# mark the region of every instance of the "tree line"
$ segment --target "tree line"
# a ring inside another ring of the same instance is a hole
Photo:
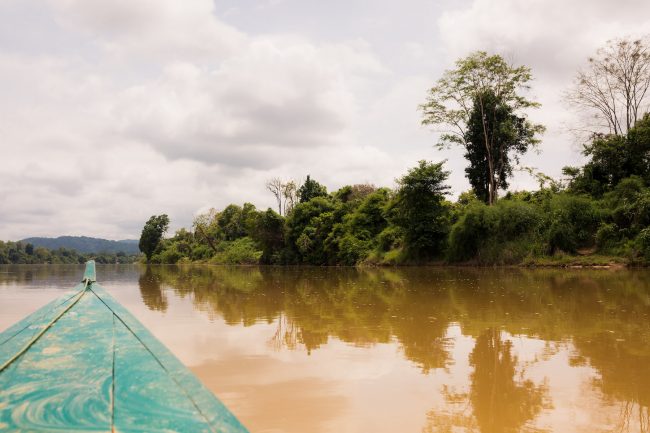
[[[650,116],[648,109],[650,80],[650,45],[647,38],[638,40],[619,39],[610,42],[589,59],[587,69],[577,72],[574,84],[564,98],[587,119],[575,128],[581,132],[586,163],[579,167],[564,167],[562,179],[553,179],[528,167],[539,183],[537,191],[507,191],[513,172],[528,151],[537,147],[545,127],[528,119],[529,112],[541,105],[528,96],[533,76],[528,66],[512,66],[500,56],[479,51],[457,61],[454,69],[446,71],[428,93],[425,103],[421,105],[422,123],[440,131],[439,149],[460,146],[468,163],[465,173],[472,188],[451,202],[444,162],[421,161],[398,179],[394,189],[365,184],[349,185],[329,193],[325,186],[308,176],[300,186],[294,181],[271,180],[265,185],[277,201],[278,209],[257,210],[251,203],[235,204],[197,216],[191,229],[182,229],[165,239],[169,223],[167,215],[153,215],[143,228],[140,247],[150,262],[162,263],[190,262],[336,265],[459,262],[486,264],[544,263],[568,261],[586,263],[616,260],[640,264],[650,262]]]
[[[36,247],[31,243],[7,241],[0,241],[0,264],[82,264],[91,259],[101,264],[112,264],[117,263],[122,264],[133,263],[137,261],[139,257],[138,255],[128,255],[122,252],[112,253],[80,253],[73,249],[65,248],[50,249],[43,247]]]

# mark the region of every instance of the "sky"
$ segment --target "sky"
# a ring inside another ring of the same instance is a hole
[[[0,0],[0,239],[16,240],[32,236],[84,235],[112,239],[138,238],[144,223],[151,215],[165,213],[171,218],[171,230],[190,226],[195,215],[212,207],[219,209],[231,203],[251,202],[259,208],[274,206],[274,198],[265,188],[266,180],[276,177],[301,181],[309,174],[333,191],[346,184],[367,183],[389,187],[419,160],[445,161],[454,195],[468,189],[462,148],[436,149],[437,132],[422,126],[418,105],[425,101],[427,90],[457,60],[479,49],[502,55],[515,65],[529,65],[535,78],[528,96],[543,105],[528,116],[548,127],[537,152],[531,152],[520,163],[559,178],[562,166],[582,163],[580,147],[570,131],[578,116],[561,100],[579,68],[610,39],[650,34],[650,2],[646,0],[441,0],[437,1],[337,0]],[[511,190],[536,188],[535,180],[520,170],[511,183]]]

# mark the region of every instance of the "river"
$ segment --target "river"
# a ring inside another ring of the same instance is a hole
[[[311,433],[556,432],[647,432],[650,427],[650,270],[411,268],[362,269],[344,268],[161,266],[97,266],[98,280],[184,363],[233,411],[252,433]],[[0,266],[0,331],[74,286],[84,270],[81,266],[21,266]]]

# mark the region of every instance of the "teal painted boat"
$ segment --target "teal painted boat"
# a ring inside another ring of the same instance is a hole
[[[85,432],[142,433],[170,432],[241,433],[248,432],[229,410],[159,341],[136,319],[96,282],[94,261],[87,264],[83,279],[74,292],[50,303],[0,334],[0,432]]]

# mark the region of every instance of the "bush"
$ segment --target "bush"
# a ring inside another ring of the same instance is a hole
[[[388,226],[378,235],[377,240],[377,248],[381,251],[389,251],[389,250],[401,247],[402,241],[402,232],[398,227],[394,226]]]
[[[570,253],[575,253],[578,247],[577,237],[573,228],[565,222],[561,221],[553,221],[548,231],[547,238],[549,252],[552,254],[558,251]]]
[[[450,232],[448,258],[453,261],[459,261],[468,260],[478,255],[478,250],[483,241],[494,234],[498,225],[490,208],[482,202],[476,202],[468,206],[465,213],[453,226]]]
[[[224,242],[224,250],[215,255],[210,261],[211,263],[220,264],[258,264],[263,252],[258,250],[254,241],[249,237],[244,237],[228,243]]]
[[[560,250],[566,252],[575,253],[578,248],[593,245],[596,231],[602,218],[593,201],[585,197],[562,194],[554,196],[549,205],[547,240],[549,254]]]
[[[178,251],[176,244],[171,244],[166,248],[158,255],[159,257],[160,263],[169,264],[175,264],[183,257],[182,253]]]
[[[449,173],[443,170],[443,163],[432,163],[419,160],[419,164],[398,180],[399,186],[392,203],[386,206],[386,214],[390,216],[391,222],[402,229],[405,253],[409,258],[417,260],[434,258],[444,252],[449,231],[451,211],[444,199],[449,187],[445,183]]]
[[[196,244],[192,246],[191,255],[191,260],[207,260],[212,256],[213,252],[212,248],[206,245],[202,244]]]
[[[461,261],[476,258],[479,262],[490,263],[514,263],[520,260],[530,251],[530,247],[534,242],[540,220],[538,208],[534,205],[521,201],[503,200],[492,206],[488,206],[481,202],[474,202],[466,208],[465,212],[453,226],[450,234],[448,258],[453,261]]]
[[[606,250],[613,247],[620,239],[619,231],[617,225],[613,223],[601,223],[596,233],[595,237],[596,245],[599,250]]]
[[[650,261],[650,227],[648,227],[642,230],[641,230],[635,240],[635,243],[640,255],[647,261]]]
[[[339,240],[338,263],[351,266],[356,264],[367,257],[370,251],[370,242],[359,239],[349,232]]]

